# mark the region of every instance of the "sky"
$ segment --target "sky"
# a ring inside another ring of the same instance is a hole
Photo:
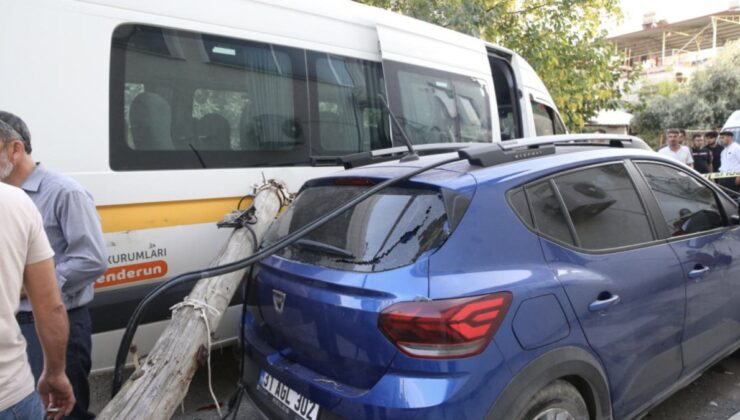
[[[642,28],[642,21],[644,13],[656,12],[656,20],[660,20],[664,19],[671,23],[695,17],[701,16],[728,9],[731,4],[738,4],[738,0],[621,0],[621,5],[624,16],[623,22],[620,25],[615,22],[605,22],[604,27],[608,30],[610,35],[617,35],[637,31]]]

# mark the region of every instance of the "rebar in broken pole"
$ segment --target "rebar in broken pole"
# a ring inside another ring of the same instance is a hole
[[[173,313],[172,319],[139,369],[134,372],[123,387],[98,415],[98,419],[169,419],[186,395],[191,381],[198,367],[199,349],[207,345],[208,339],[204,322],[200,310],[190,306],[185,306]],[[284,195],[277,186],[271,185],[260,189],[254,200],[256,223],[249,226],[255,235],[246,229],[238,229],[234,231],[220,256],[216,259],[213,265],[220,265],[242,259],[252,254],[259,244],[253,243],[255,237],[260,242],[266,230],[279,212]],[[205,311],[211,332],[217,328],[223,314],[242,280],[245,269],[228,274],[201,280],[196,284],[186,300],[203,302],[218,311]],[[201,247],[207,245],[194,242],[193,246]]]

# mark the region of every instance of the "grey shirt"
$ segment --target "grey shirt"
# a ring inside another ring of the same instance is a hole
[[[57,280],[61,290],[63,302],[68,310],[82,306],[92,301],[94,293],[93,286],[96,279],[104,273],[107,268],[107,256],[99,218],[92,198],[86,190],[75,181],[68,177],[48,170],[39,163],[36,168],[20,187],[27,193],[41,213],[45,230],[55,254],[54,258]],[[31,311],[30,305],[26,299],[21,301],[20,311]]]

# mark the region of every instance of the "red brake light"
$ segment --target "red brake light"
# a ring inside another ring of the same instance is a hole
[[[480,353],[485,349],[505,316],[511,301],[511,292],[500,292],[488,295],[463,298],[429,301],[397,303],[385,309],[379,316],[379,328],[401,351],[410,356],[421,358],[459,358],[472,356]]]
[[[375,184],[371,179],[363,178],[337,178],[335,181],[335,185],[342,186],[371,186]]]

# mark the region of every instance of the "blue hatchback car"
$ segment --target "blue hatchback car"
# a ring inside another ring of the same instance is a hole
[[[638,417],[740,346],[740,232],[737,202],[693,170],[648,150],[641,140],[628,137],[560,136],[473,147],[460,151],[461,160],[448,163],[387,188],[254,267],[248,287],[244,323],[246,362],[243,379],[252,400],[269,418],[330,419],[628,419]],[[264,243],[273,243],[378,183],[455,155],[446,152],[404,162],[396,160],[360,167],[307,182],[290,208],[269,229]]]

